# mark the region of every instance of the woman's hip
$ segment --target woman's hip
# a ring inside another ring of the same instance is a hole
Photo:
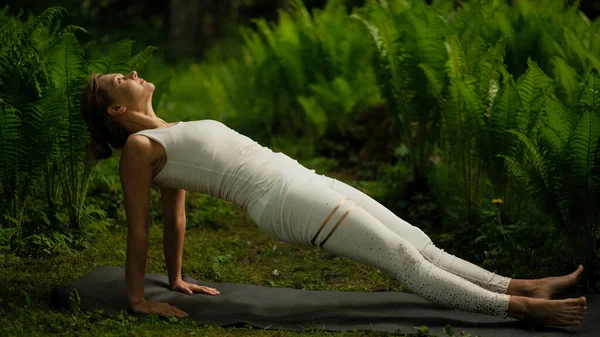
[[[301,180],[306,183],[318,177],[314,170],[311,170],[301,165],[297,161],[290,158],[288,164],[282,167],[278,178],[276,182],[254,202],[250,205],[248,209],[250,216],[259,227],[269,235],[274,236],[272,229],[272,223],[275,211],[280,209],[280,204],[288,190],[289,186],[296,181]]]
[[[344,197],[338,192],[330,188],[326,182],[325,176],[315,174],[314,171],[304,171],[291,178],[282,180],[281,184],[273,189],[259,200],[251,211],[251,216],[262,230],[274,238],[285,242],[309,246],[316,245],[315,238],[326,219],[333,223],[339,220],[337,216],[344,213],[354,202]]]

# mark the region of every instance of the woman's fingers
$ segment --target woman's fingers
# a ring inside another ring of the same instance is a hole
[[[172,306],[166,303],[161,303],[161,306],[157,308],[156,313],[163,316],[174,316],[178,318],[182,318],[188,316],[188,314],[174,306]]]
[[[190,295],[194,293],[204,293],[212,295],[217,295],[221,293],[216,289],[211,287],[205,286],[201,286],[196,284],[185,282],[180,282],[176,284],[170,289],[175,290]]]
[[[176,316],[180,318],[188,316],[189,315],[185,312],[175,307],[173,307],[174,309],[174,313],[175,311]]]
[[[217,295],[221,293],[216,289],[209,287],[205,286],[201,286],[194,284],[190,284],[190,289],[194,292],[204,293],[213,295]]]

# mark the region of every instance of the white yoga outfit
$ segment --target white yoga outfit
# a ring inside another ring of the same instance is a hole
[[[180,122],[171,127],[145,130],[138,133],[160,143],[166,151],[167,161],[165,166],[153,180],[154,184],[202,193],[228,200],[247,210],[260,229],[274,238],[285,242],[308,246],[319,246],[334,253],[383,270],[401,282],[407,290],[428,300],[456,309],[506,317],[509,303],[508,286],[511,279],[488,271],[437,248],[423,231],[400,218],[366,194],[340,181],[318,174],[282,153],[275,152],[213,119],[188,122]]]

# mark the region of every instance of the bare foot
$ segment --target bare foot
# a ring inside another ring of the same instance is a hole
[[[530,321],[547,325],[558,326],[578,326],[583,318],[587,309],[585,297],[580,297],[576,299],[552,300],[529,298],[526,306],[527,310],[524,314],[524,319]]]
[[[558,277],[549,277],[541,279],[536,280],[532,280],[535,285],[528,293],[523,295],[530,297],[544,299],[553,299],[555,295],[575,285],[578,281],[583,270],[583,266],[579,265],[578,269],[570,274]]]

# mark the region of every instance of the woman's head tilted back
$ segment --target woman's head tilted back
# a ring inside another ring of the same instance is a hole
[[[109,158],[112,154],[111,148],[122,148],[132,131],[140,114],[154,113],[151,106],[151,101],[154,85],[138,77],[137,72],[134,71],[126,75],[120,74],[92,74],[82,92],[80,104],[81,114],[88,127],[92,141],[88,148],[90,153],[98,160]]]

